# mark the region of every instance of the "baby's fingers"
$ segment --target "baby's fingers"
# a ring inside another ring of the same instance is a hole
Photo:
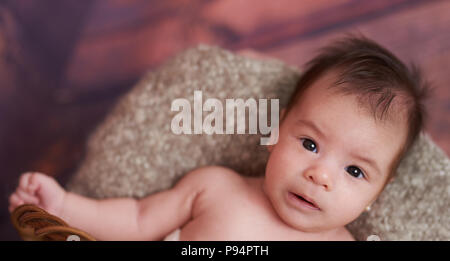
[[[39,200],[37,196],[36,198],[36,195],[28,193],[27,191],[23,191],[22,189],[18,188],[16,191],[17,196],[25,202],[23,203],[32,204],[39,204]]]
[[[19,182],[19,188],[20,188],[27,192],[31,194],[35,194],[36,190],[39,188],[38,173],[29,172],[22,175]]]
[[[9,211],[11,212],[17,207],[20,205],[24,204],[24,201],[15,193],[14,193],[10,196],[9,201]]]
[[[9,203],[12,205],[19,205],[24,204],[24,201],[15,193],[14,193],[10,196]]]
[[[32,172],[27,172],[29,173],[22,174],[19,180],[19,185],[18,187],[26,191],[27,191],[30,183],[30,180],[33,174]]]

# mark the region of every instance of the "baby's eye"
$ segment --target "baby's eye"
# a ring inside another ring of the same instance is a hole
[[[317,153],[317,147],[315,143],[312,140],[305,138],[300,139],[302,140],[302,144],[304,148],[315,153]]]
[[[364,178],[365,176],[365,175],[361,169],[355,166],[350,166],[346,168],[346,171],[351,175],[354,177],[359,178]]]

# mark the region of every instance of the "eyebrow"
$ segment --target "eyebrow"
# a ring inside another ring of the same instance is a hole
[[[321,136],[322,139],[326,138],[324,134],[317,125],[313,122],[308,120],[303,120],[301,119],[296,122],[296,125],[305,125],[311,128],[312,129]]]
[[[381,175],[381,172],[379,167],[377,163],[377,162],[370,158],[367,158],[363,156],[357,155],[353,155],[353,157],[368,164],[369,165],[375,170],[377,174]]]

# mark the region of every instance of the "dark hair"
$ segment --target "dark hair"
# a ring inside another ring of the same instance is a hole
[[[391,177],[395,172],[401,159],[410,148],[424,127],[424,122],[426,115],[424,101],[430,90],[428,83],[424,81],[417,66],[412,64],[409,68],[390,52],[373,41],[368,39],[361,35],[356,36],[350,34],[321,49],[318,55],[306,64],[304,72],[301,76],[286,108],[286,115],[306,89],[316,80],[327,72],[334,71],[338,72],[337,80],[334,85],[341,93],[357,95],[362,106],[369,108],[376,119],[384,120],[393,110],[394,101],[406,110],[408,128],[407,139],[401,151],[394,161],[389,176]]]

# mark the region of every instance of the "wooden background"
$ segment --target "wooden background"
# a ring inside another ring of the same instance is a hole
[[[315,49],[345,32],[360,32],[386,46],[406,62],[412,61],[421,65],[436,88],[434,97],[429,101],[430,117],[426,128],[432,137],[450,155],[450,73],[450,1],[410,0],[337,0],[333,1],[315,0],[300,1],[296,0],[190,0],[173,0],[169,1],[145,0],[1,0],[0,5],[0,161],[2,168],[0,175],[0,240],[20,239],[10,225],[7,207],[8,196],[15,188],[20,173],[29,170],[41,171],[54,176],[64,185],[82,158],[87,135],[100,122],[119,96],[129,89],[143,73],[156,67],[173,54],[199,43],[218,45],[231,50],[253,49],[300,67],[312,56]]]

